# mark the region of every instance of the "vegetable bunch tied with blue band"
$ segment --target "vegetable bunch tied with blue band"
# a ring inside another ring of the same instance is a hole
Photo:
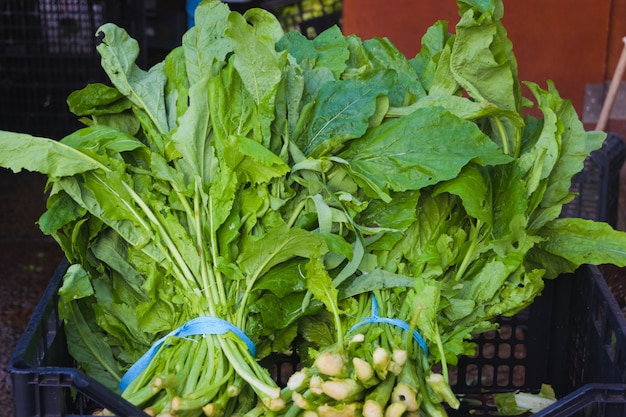
[[[18,133],[0,132],[0,166],[42,172],[48,176],[48,202],[39,227],[57,240],[71,264],[59,292],[59,306],[72,356],[87,373],[151,415],[206,416],[396,416],[420,414],[437,417],[460,405],[448,382],[448,370],[462,355],[475,353],[472,336],[494,328],[494,317],[514,314],[530,304],[543,288],[543,282],[586,263],[626,265],[626,235],[601,222],[559,217],[563,205],[574,199],[569,185],[591,151],[600,147],[606,135],[584,130],[570,102],[561,98],[553,85],[526,84],[533,100],[523,97],[512,46],[501,23],[503,2],[458,0],[460,18],[452,35],[446,21],[437,22],[425,33],[419,54],[408,60],[386,39],[362,40],[333,27],[311,40],[296,32],[284,33],[274,15],[256,8],[240,15],[221,2],[205,0],[196,9],[195,24],[164,60],[146,71],[135,65],[140,46],[121,28],[109,23],[100,28],[99,53],[112,85],[92,84],[70,95],[67,103],[86,126],[58,141]],[[281,388],[271,376],[273,355],[287,352],[299,356],[302,368]],[[523,115],[534,102],[542,117]]]

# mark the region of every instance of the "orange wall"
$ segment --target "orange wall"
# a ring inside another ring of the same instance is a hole
[[[547,79],[552,79],[562,96],[571,100],[579,113],[583,112],[585,84],[598,84],[611,78],[623,46],[621,39],[626,35],[626,0],[504,0],[505,9],[503,23],[509,34],[519,66],[520,79],[532,81],[544,86]],[[437,20],[446,20],[450,22],[449,30],[454,33],[454,26],[459,19],[455,0],[426,1],[421,0],[344,0],[343,28],[344,34],[355,34],[364,39],[375,37],[388,37],[407,57],[412,57],[419,51],[421,38],[429,26]]]

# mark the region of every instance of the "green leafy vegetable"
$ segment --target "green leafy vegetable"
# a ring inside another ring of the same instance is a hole
[[[364,412],[368,417],[412,415],[442,416],[460,405],[448,383],[448,367],[473,351],[472,336],[494,328],[494,317],[515,314],[541,293],[545,281],[586,263],[626,265],[626,235],[596,221],[559,218],[562,207],[574,198],[568,187],[589,153],[601,146],[605,134],[585,131],[570,102],[561,98],[553,84],[526,83],[533,97],[523,97],[512,47],[502,23],[502,0],[458,1],[460,18],[452,35],[445,21],[435,22],[422,39],[420,53],[407,60],[388,39],[362,40],[333,27],[311,40],[297,32],[283,33],[274,15],[256,8],[240,15],[218,0],[204,0],[196,9],[195,24],[162,62],[145,71],[135,64],[140,47],[123,29],[109,23],[100,28],[102,64],[113,85],[95,84],[70,94],[67,104],[86,126],[59,141],[0,131],[0,166],[41,172],[48,176],[49,203],[40,221],[42,231],[55,237],[71,264],[60,290],[59,312],[65,323],[71,353],[85,371],[151,415],[263,416],[344,415]],[[302,367],[283,389],[272,379],[269,367],[275,354],[297,354]],[[226,334],[203,328],[198,335],[175,333],[198,319],[229,326]],[[141,357],[165,337],[164,342],[135,374]],[[521,108],[535,103],[542,117],[524,116]]]

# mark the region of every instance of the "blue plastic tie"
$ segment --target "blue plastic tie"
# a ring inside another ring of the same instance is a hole
[[[385,323],[399,327],[406,331],[410,330],[409,324],[399,319],[396,319],[381,317],[378,316],[378,304],[376,299],[373,295],[372,300],[372,315],[367,318],[361,319],[361,321],[353,326],[348,333],[353,332],[356,328],[361,326],[365,324],[378,323]],[[426,343],[418,331],[414,329],[413,332],[413,338],[424,351],[427,356],[428,354],[428,348]]]
[[[119,389],[123,392],[133,380],[137,378],[148,366],[157,353],[168,337],[186,337],[196,335],[217,335],[224,334],[231,331],[245,343],[251,355],[255,357],[256,351],[255,345],[243,331],[231,323],[219,318],[204,316],[192,319],[155,342],[145,354],[136,362],[131,366],[119,382]]]

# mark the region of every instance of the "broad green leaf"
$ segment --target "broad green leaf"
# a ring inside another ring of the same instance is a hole
[[[319,259],[314,257],[309,260],[305,267],[307,283],[307,288],[312,295],[318,300],[323,303],[327,310],[332,313],[337,318],[339,313],[338,302],[338,291],[334,286],[331,278],[325,268],[323,262]]]
[[[233,42],[234,58],[234,66],[242,80],[244,85],[251,96],[256,106],[259,127],[261,128],[256,139],[268,146],[271,136],[270,125],[274,118],[274,106],[277,89],[282,77],[280,61],[272,43],[268,44],[264,39],[254,36],[255,32],[253,27],[247,23],[241,15],[233,13],[229,16],[230,27],[229,32]]]
[[[357,221],[364,226],[388,228],[403,231],[416,220],[419,191],[410,191],[402,193],[392,194],[392,203],[386,203],[380,200],[373,200],[368,204],[367,208],[356,217]]]
[[[412,288],[414,284],[414,278],[396,274],[379,268],[369,273],[353,277],[340,286],[338,296],[339,300],[361,294],[389,288],[402,288],[400,287]]]
[[[440,291],[436,283],[430,283],[418,278],[414,282],[414,291],[411,292],[410,305],[412,311],[420,310],[420,314],[417,317],[416,324],[418,330],[425,339],[429,345],[437,340],[440,336],[437,331],[437,316],[440,299]]]
[[[504,10],[503,9],[503,4],[502,0],[457,0],[457,4],[459,8],[459,14],[464,15],[468,9],[472,9],[476,11],[479,16],[483,14],[487,14],[493,16],[498,20],[502,18]]]
[[[491,301],[511,274],[519,268],[523,260],[523,255],[509,253],[506,258],[493,257],[483,264],[479,271],[463,278],[463,287],[458,294],[458,298],[471,300],[478,304],[486,303]]]
[[[259,143],[251,139],[240,136],[232,136],[233,142],[232,153],[240,153],[243,157],[238,165],[238,170],[245,172],[248,180],[254,184],[269,182],[273,178],[281,177],[289,172],[290,168],[283,160]]]
[[[120,378],[121,372],[115,359],[111,348],[106,342],[105,334],[99,329],[95,323],[88,321],[86,312],[84,313],[77,302],[66,302],[60,301],[59,312],[64,321],[64,328],[70,354],[81,366],[86,373],[105,386],[115,392]]]
[[[621,267],[626,266],[626,234],[615,230],[608,224],[591,220],[576,218],[559,218],[545,225],[539,233],[545,239],[537,245],[540,249],[564,259],[576,267],[585,264],[599,265],[605,263],[610,263]]]
[[[183,164],[190,167],[190,171],[187,176],[197,176],[205,183],[209,183],[213,174],[213,165],[212,148],[209,144],[212,131],[211,125],[208,88],[208,77],[204,77],[189,88],[189,106],[185,113],[178,121],[179,125],[172,135],[172,142],[177,151],[181,155]]]
[[[443,48],[439,57],[436,68],[435,68],[431,87],[428,94],[435,96],[459,95],[461,88],[461,86],[453,74],[451,65],[452,53],[452,47],[455,38],[451,37]]]
[[[509,55],[507,46],[508,40],[499,33],[500,22],[492,17],[487,19],[484,15],[479,21],[473,11],[468,11],[462,17],[456,28],[456,36],[452,47],[451,68],[455,77],[462,87],[466,89],[471,96],[478,101],[485,100],[495,104],[507,110],[519,110],[519,85],[516,77],[516,64],[513,57]]]
[[[219,158],[229,158],[227,146],[230,135],[251,136],[261,142],[260,137],[254,137],[255,128],[259,134],[260,127],[256,104],[252,96],[247,90],[234,66],[234,61],[230,60],[228,64],[224,67],[218,77],[212,77],[208,79],[208,97],[209,113],[212,129],[215,136],[214,140],[217,153]],[[199,89],[200,94],[203,89]]]
[[[81,265],[75,264],[69,266],[64,276],[62,286],[59,288],[58,293],[63,300],[68,302],[72,300],[76,300],[88,297],[93,295],[94,291],[90,281],[90,278],[87,272]]]
[[[379,72],[386,69],[394,71],[397,75],[396,81],[391,88],[388,96],[391,106],[400,106],[413,103],[418,99],[427,95],[414,69],[404,55],[386,38],[375,38],[363,42],[364,49],[367,51],[371,64],[375,71]]]
[[[230,11],[228,6],[220,1],[204,1],[196,7],[194,16],[196,25],[183,35],[182,43],[185,59],[185,64],[190,85],[194,84],[204,77],[216,75],[216,72],[225,60],[227,55],[232,51],[232,39],[225,34],[229,25],[228,18]]]
[[[553,122],[556,126],[556,131],[546,133],[550,136],[545,141],[552,139],[558,148],[558,158],[552,155],[553,167],[549,172],[548,185],[541,203],[541,207],[549,207],[559,204],[569,193],[572,177],[583,169],[585,159],[589,154],[589,149],[599,149],[607,135],[602,132],[586,132],[570,101],[562,99],[552,82],[548,82],[548,90],[544,90],[532,83],[526,83],[537,99],[541,108],[546,108],[546,120],[550,121],[550,112],[554,112],[556,118]],[[547,173],[543,172],[545,178]]]
[[[327,70],[331,80],[337,80],[346,69],[350,53],[349,54],[348,42],[341,32],[338,27],[331,27],[321,33],[313,39],[308,39],[304,35],[297,31],[290,31],[281,39],[277,42],[276,46],[278,51],[288,51],[296,60],[305,73],[313,73],[317,70]]]
[[[165,96],[168,120],[169,127],[174,127],[178,125],[178,120],[185,112],[189,105],[189,81],[187,77],[187,70],[183,46],[174,49],[167,55],[164,61],[164,69],[167,79],[165,90]]]
[[[399,117],[407,115],[419,108],[436,107],[442,107],[458,117],[462,119],[476,121],[482,118],[489,117],[503,116],[514,122],[519,127],[523,126],[523,120],[517,112],[513,111],[506,111],[488,102],[477,102],[467,98],[463,97],[445,94],[432,94],[422,98],[410,106],[390,108],[386,117]]]
[[[316,67],[329,68],[337,80],[341,75],[345,70],[347,66],[346,62],[349,56],[348,45],[346,40],[338,26],[332,26],[319,34],[312,40],[313,44],[318,52],[316,63]]]
[[[96,152],[105,150],[109,152],[118,153],[132,151],[141,148],[145,148],[145,145],[137,138],[124,132],[114,128],[102,125],[95,125],[78,130],[68,135],[60,141],[64,145],[66,145],[81,151],[90,150]]]
[[[113,114],[106,114],[96,115],[92,117],[94,124],[108,126],[130,135],[137,135],[141,127],[139,120],[135,116],[132,112],[123,112],[125,113]]]
[[[269,47],[274,48],[275,44],[285,35],[281,24],[276,15],[269,11],[262,8],[248,8],[243,14],[244,19],[253,27],[256,38],[266,43]]]
[[[486,7],[492,10],[480,10],[472,9],[464,12],[456,27],[456,34],[451,52],[450,63],[450,69],[456,81],[466,90],[470,97],[480,102],[485,101],[492,103],[504,110],[520,112],[522,98],[515,57],[512,51],[512,46],[500,21],[500,15],[498,8]],[[520,130],[514,123],[505,118],[497,117],[490,119],[495,142],[500,143],[505,153],[515,155],[519,152]],[[494,6],[491,1],[488,6]]]
[[[80,265],[71,265],[67,271],[62,285],[59,291],[59,317],[63,320],[70,353],[92,377],[111,389],[115,390],[120,377],[120,371],[112,353],[111,347],[106,343],[105,338],[101,331],[90,316],[84,313],[85,304],[78,302],[92,295],[93,291],[88,274]]]
[[[293,137],[294,132],[299,118],[304,90],[304,75],[302,69],[294,61],[290,55],[288,61],[283,69],[283,78],[285,99],[285,108],[287,120],[287,125],[289,137]],[[277,122],[280,122],[280,114],[277,114]]]
[[[127,179],[117,173],[110,173],[106,175],[100,174],[89,175],[83,180],[71,177],[61,179],[59,183],[71,198],[93,215],[116,230],[126,241],[135,246],[145,246],[152,237],[150,222],[122,184]],[[162,260],[162,255],[154,251],[155,260]]]
[[[98,35],[103,34],[104,38],[97,48],[102,58],[102,65],[115,87],[123,94],[136,106],[146,113],[148,117],[161,134],[167,133],[170,129],[166,112],[165,101],[165,90],[166,77],[162,69],[163,64],[154,66],[147,72],[141,69],[135,64],[139,51],[139,47],[136,40],[132,39],[125,30],[112,23],[107,23],[99,28]]]
[[[418,76],[421,83],[427,92],[431,90],[436,71],[438,70],[440,57],[445,46],[450,36],[448,32],[448,22],[440,20],[427,29],[426,33],[422,36],[421,45],[419,52],[414,58],[409,61]]]
[[[281,299],[294,292],[301,292],[306,290],[306,280],[302,273],[304,266],[306,262],[304,258],[294,258],[293,260],[287,261],[279,264],[273,267],[256,282],[255,290],[268,290]]]
[[[47,211],[42,215],[38,221],[39,226],[43,233],[47,235],[51,235],[56,231],[60,229],[67,224],[81,217],[85,214],[86,210],[81,207],[64,192],[62,191],[49,196],[47,202]]]
[[[477,166],[470,164],[463,168],[457,177],[441,183],[434,188],[434,196],[444,192],[459,196],[463,202],[463,206],[468,215],[485,223],[491,226],[493,224],[492,197],[491,190],[486,178]]]
[[[268,293],[259,299],[250,307],[253,312],[257,312],[261,315],[262,325],[259,329],[259,335],[267,337],[267,335],[269,340],[278,334],[277,330],[284,329],[293,323],[295,319],[299,318],[302,314],[301,307],[304,292],[296,293],[291,292],[283,296],[278,296],[272,293]]]
[[[124,111],[130,109],[131,103],[126,97],[115,88],[99,83],[91,83],[82,89],[74,91],[68,96],[67,101],[70,111],[76,115],[80,116],[91,115],[116,114]]]
[[[510,164],[494,167],[491,176],[492,180],[493,210],[493,237],[497,240],[501,240],[506,246],[525,237],[527,233],[526,228],[528,224],[528,218],[527,214],[529,202],[524,179],[527,171],[517,163]]]
[[[415,190],[455,177],[467,163],[474,160],[482,164],[499,164],[507,162],[511,159],[502,154],[496,145],[477,128],[476,124],[457,118],[440,107],[419,109],[403,118],[390,120],[375,128],[371,129],[361,138],[352,142],[349,148],[339,155],[350,162],[351,169],[369,178],[381,189],[396,191]]]
[[[314,45],[313,41],[307,38],[300,31],[291,31],[287,33],[275,44],[278,51],[288,51],[289,53],[303,69],[308,71],[314,67],[318,54],[318,52]]]
[[[95,159],[72,147],[51,139],[32,136],[25,134],[0,131],[0,166],[10,169],[14,172],[19,172],[23,169],[44,174],[53,177],[65,177],[93,170],[107,168]]]
[[[325,243],[323,239],[313,233],[300,229],[283,227],[271,231],[258,240],[247,241],[238,260],[238,263],[241,269],[253,283],[256,278],[261,276],[268,271],[274,266],[296,257],[309,258],[317,254],[322,255],[327,251]]]
[[[303,149],[304,153],[315,157],[329,153],[335,152],[344,146],[344,142],[362,136],[368,129],[369,118],[376,112],[376,98],[380,95],[386,94],[393,81],[393,77],[387,72],[380,72],[365,80],[355,79],[335,81],[324,84],[321,88],[313,108],[309,125],[297,140],[297,144]]]

